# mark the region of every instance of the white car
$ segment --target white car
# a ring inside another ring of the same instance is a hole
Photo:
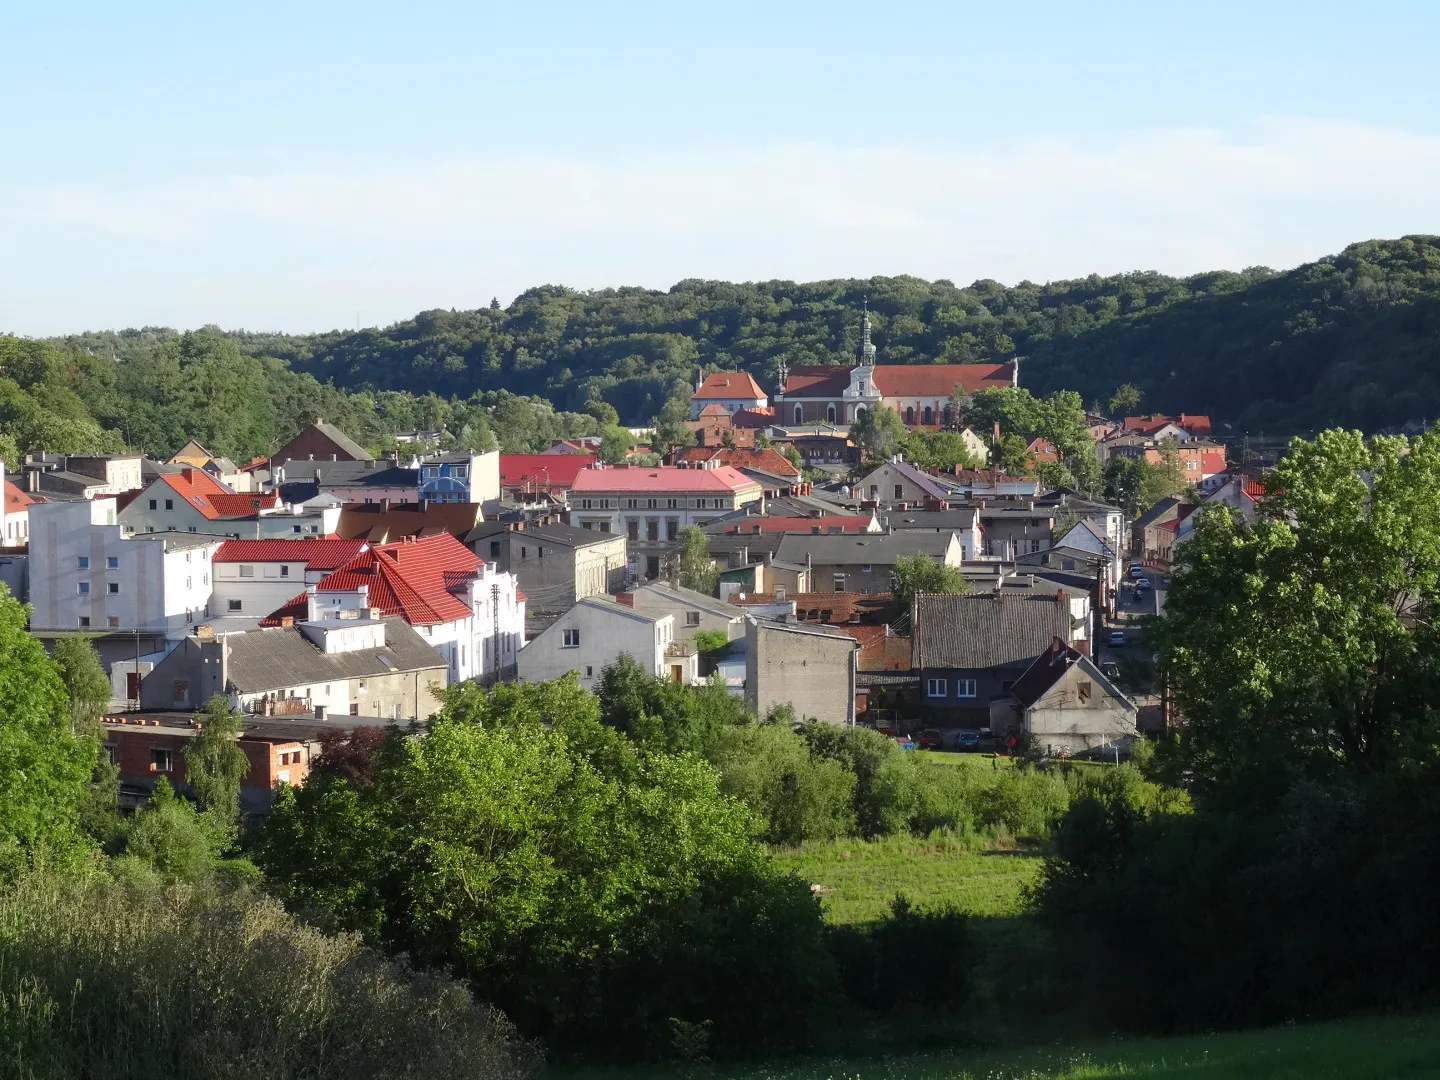
[[[1142,577],[1135,581],[1135,588],[1138,590],[1146,590],[1151,587],[1149,579],[1146,577]]]

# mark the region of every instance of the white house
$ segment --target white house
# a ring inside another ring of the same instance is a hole
[[[536,682],[557,678],[571,671],[577,672],[581,685],[594,690],[605,666],[612,664],[623,654],[630,654],[647,672],[689,684],[697,681],[698,663],[693,649],[684,655],[668,656],[676,639],[674,615],[653,616],[595,595],[581,600],[527,644],[520,654],[518,673],[521,681]]]
[[[768,398],[753,377],[743,372],[715,372],[701,380],[698,376],[691,402],[690,420],[696,420],[706,406],[719,405],[729,414],[748,409],[765,409],[768,405]]]
[[[104,661],[165,651],[207,617],[212,590],[212,558],[222,541],[218,537],[176,532],[158,532],[125,538],[116,519],[115,498],[107,496],[86,502],[37,503],[30,508],[31,533],[30,564],[31,631],[40,637],[78,631],[96,633],[96,644]]]
[[[463,503],[492,503],[500,500],[500,455],[498,450],[482,453],[457,451],[429,454],[420,459],[419,497],[421,501]]]
[[[213,576],[212,616],[248,616],[259,619],[291,602],[309,585],[316,585],[327,575],[367,549],[364,540],[318,539],[230,539],[221,544],[212,558]]]
[[[526,599],[514,576],[477,557],[448,533],[368,547],[266,618],[263,625],[280,623],[284,618],[313,621],[367,613],[401,617],[446,659],[450,683],[476,679],[489,682],[511,676],[524,641]]]

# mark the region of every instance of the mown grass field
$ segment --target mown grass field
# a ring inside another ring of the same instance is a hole
[[[820,888],[828,920],[837,923],[867,922],[881,917],[899,892],[921,908],[951,903],[963,912],[983,916],[1008,916],[1018,913],[1023,888],[1037,878],[1042,864],[1039,856],[1031,852],[976,850],[959,840],[895,837],[873,842],[850,839],[808,844],[799,850],[775,852],[776,862]]]
[[[1440,1076],[1440,1016],[1427,1015],[1352,1021],[1180,1038],[1096,1041],[1009,1051],[937,1052],[872,1059],[820,1058],[795,1063],[713,1069],[714,1080],[1081,1080],[1167,1078],[1178,1080],[1399,1080]],[[628,1070],[626,1076],[676,1076],[672,1070]],[[694,1075],[693,1067],[680,1075]]]

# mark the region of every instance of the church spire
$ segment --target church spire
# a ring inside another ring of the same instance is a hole
[[[861,339],[856,349],[856,359],[859,364],[873,366],[876,359],[876,349],[871,340],[871,326],[868,314],[868,296],[862,300]]]

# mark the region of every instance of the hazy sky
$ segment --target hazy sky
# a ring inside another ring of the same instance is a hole
[[[1313,260],[1358,239],[1440,230],[1440,4],[1430,3],[907,3],[395,3],[78,3],[8,0],[0,19],[0,330],[36,335],[149,324],[300,330],[388,323],[429,307],[473,307],[537,284],[669,286],[683,277],[808,279],[905,273],[954,279],[1042,280],[1145,268],[1176,273]]]

